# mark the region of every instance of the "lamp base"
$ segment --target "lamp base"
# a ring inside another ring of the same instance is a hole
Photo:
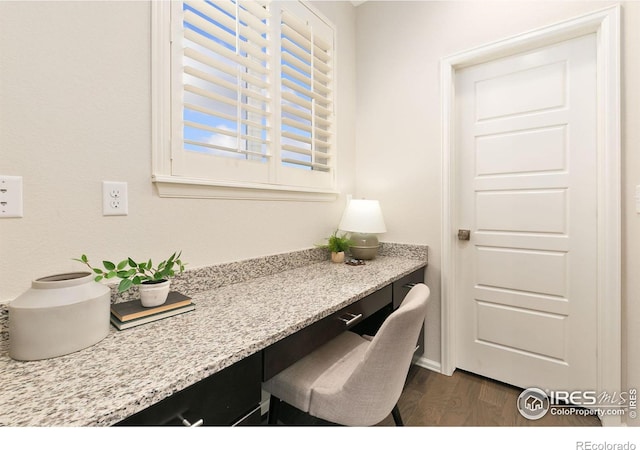
[[[369,260],[375,259],[380,245],[377,237],[375,234],[357,233],[352,233],[350,238],[353,243],[350,247],[351,256],[356,259]]]

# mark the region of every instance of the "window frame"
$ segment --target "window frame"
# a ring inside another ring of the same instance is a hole
[[[172,136],[181,135],[181,120],[172,120],[172,115],[176,109],[172,96],[172,80],[177,76],[182,77],[182,67],[178,64],[172,64],[172,37],[180,35],[182,24],[177,20],[172,21],[171,6],[172,2],[151,2],[151,82],[152,180],[160,197],[207,198],[313,201],[333,201],[340,195],[337,189],[338,156],[336,151],[337,131],[336,113],[337,109],[336,94],[336,27],[325,17],[306,2],[297,1],[304,7],[333,29],[333,71],[332,86],[333,116],[332,133],[333,165],[330,173],[331,179],[329,187],[311,187],[283,184],[280,178],[270,179],[268,183],[249,180],[224,180],[174,175],[172,169]],[[278,87],[278,95],[273,96],[274,139],[272,151],[274,162],[270,163],[270,170],[280,173],[280,107],[281,99]],[[272,72],[272,85],[280,84],[280,49],[276,49],[272,59],[275,63]],[[280,2],[271,2],[277,7]],[[182,97],[179,102],[182,109]]]

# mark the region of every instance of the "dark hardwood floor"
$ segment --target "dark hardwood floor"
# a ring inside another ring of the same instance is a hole
[[[424,426],[473,426],[478,427],[519,426],[566,427],[589,426],[598,427],[602,425],[596,416],[580,416],[576,415],[556,416],[548,413],[539,420],[528,420],[518,412],[516,402],[523,389],[511,386],[470,373],[458,370],[450,377],[413,365],[410,369],[404,391],[398,404],[405,426],[419,427]],[[284,425],[334,425],[311,417],[283,403],[280,416]],[[377,426],[395,426],[393,419],[390,415]]]
[[[595,416],[555,416],[548,413],[539,420],[528,420],[518,412],[516,403],[522,389],[492,380],[470,373],[458,370],[450,377],[413,365],[410,369],[404,391],[399,401],[399,406],[405,426],[541,426],[545,427],[562,426],[601,426],[600,420]],[[395,426],[390,415],[379,426]]]

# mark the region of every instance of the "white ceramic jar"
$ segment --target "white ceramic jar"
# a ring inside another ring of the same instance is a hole
[[[9,316],[9,355],[15,360],[36,360],[56,357],[77,351],[96,344],[108,335],[110,327],[110,288],[94,281],[94,275],[89,272],[77,272],[49,276],[32,281],[32,287],[27,291],[8,304]]]

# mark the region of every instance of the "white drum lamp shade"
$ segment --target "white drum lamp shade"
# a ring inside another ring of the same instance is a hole
[[[379,243],[376,234],[383,233],[387,231],[379,201],[375,200],[355,199],[351,199],[347,205],[338,228],[343,231],[350,232],[353,243],[351,247],[351,253],[354,258],[361,259],[374,259],[377,254]]]

